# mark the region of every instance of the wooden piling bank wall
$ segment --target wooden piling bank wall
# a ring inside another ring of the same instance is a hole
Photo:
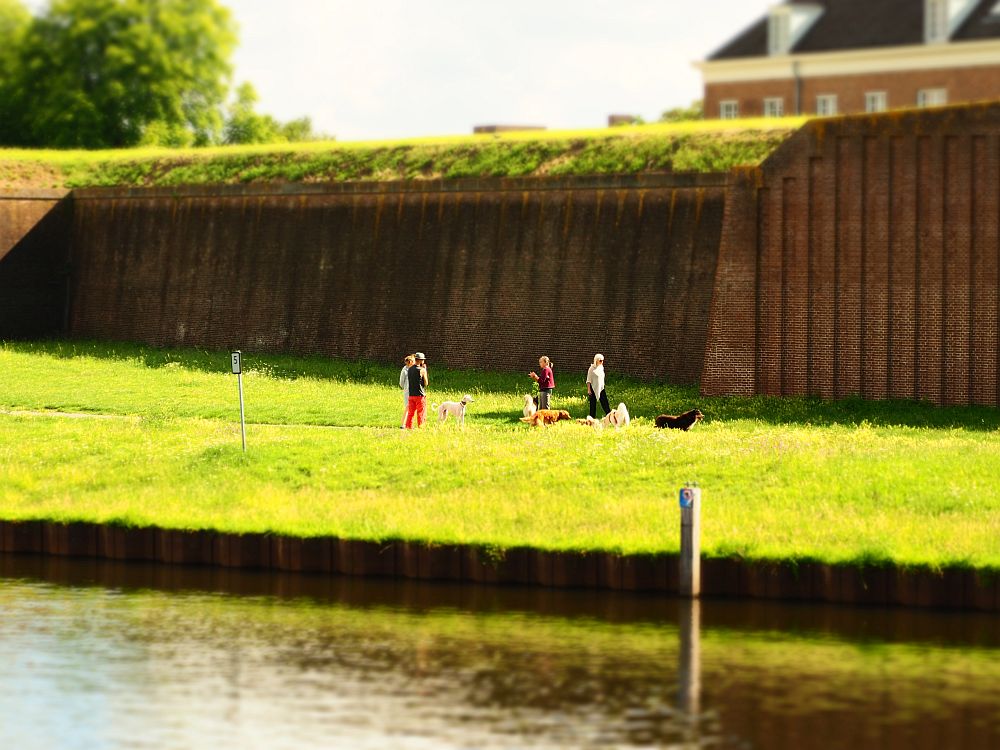
[[[674,555],[622,555],[604,552],[557,552],[520,548],[497,551],[474,546],[440,545],[393,541],[379,543],[332,538],[300,538],[263,534],[236,535],[215,532],[121,527],[82,523],[0,522],[0,553],[28,553],[58,556],[337,575],[391,577],[420,580],[651,592],[672,595],[678,594],[678,557]],[[774,563],[721,559],[702,559],[701,594],[708,597],[733,597],[891,606],[922,607],[1000,612],[1000,573],[958,569],[936,571],[895,567],[842,566],[814,563]]]

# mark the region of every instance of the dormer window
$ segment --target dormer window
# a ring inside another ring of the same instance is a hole
[[[770,55],[788,55],[797,43],[822,14],[823,10],[821,5],[806,3],[795,3],[775,6],[770,9],[768,20],[768,47]]]
[[[926,0],[926,41],[930,43],[947,41],[948,37],[948,0]]]
[[[930,43],[941,43],[948,42],[953,34],[975,8],[979,0],[925,0],[925,42]],[[993,12],[997,11],[995,6]]]
[[[790,51],[791,45],[790,40],[791,36],[790,31],[790,14],[786,8],[780,8],[772,11],[769,18],[769,51],[771,55],[781,55],[786,54]]]

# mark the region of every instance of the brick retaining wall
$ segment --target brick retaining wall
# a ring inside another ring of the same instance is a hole
[[[395,363],[407,351],[424,350],[439,365],[522,372],[547,353],[565,377],[584,371],[595,351],[603,351],[613,372],[680,383],[700,382],[705,395],[800,395],[927,399],[935,403],[1000,405],[1000,104],[986,104],[811,121],[760,166],[723,175],[666,175],[140,189],[75,191],[71,199],[0,195],[0,337],[74,336],[173,345],[297,352]],[[22,239],[27,207],[49,211]]]
[[[570,371],[582,376],[596,351],[605,353],[611,370],[643,378],[695,384],[700,376],[727,180],[721,175],[662,175],[641,177],[496,180],[135,190],[79,190],[74,193],[72,302],[68,334],[78,337],[140,341],[150,344],[308,353],[393,363],[414,349],[427,352],[433,364],[504,371],[531,369],[543,353],[553,358],[567,388]]]

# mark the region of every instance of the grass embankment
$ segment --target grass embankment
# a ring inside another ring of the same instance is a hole
[[[134,345],[76,344],[5,344],[0,351],[0,439],[0,518],[108,522],[169,527],[494,545],[643,552],[677,551],[676,487],[697,480],[705,490],[702,549],[709,556],[1000,568],[1000,482],[996,474],[1000,413],[988,408],[939,408],[917,403],[768,399],[700,398],[695,389],[633,382],[616,377],[609,361],[611,400],[626,402],[636,419],[627,431],[599,433],[571,422],[534,430],[517,421],[530,382],[525,375],[431,370],[433,401],[473,394],[466,430],[436,425],[414,433],[398,430],[403,401],[396,386],[399,368],[312,358],[247,357],[245,378],[250,454],[240,454],[235,377],[228,373],[228,354],[145,349]],[[709,415],[705,423],[689,433],[655,430],[651,417],[696,405]],[[558,372],[557,405],[583,417],[582,373]],[[8,413],[24,409],[120,415],[120,419],[60,419]]]
[[[414,180],[419,179],[545,175],[587,175],[679,171],[712,172],[760,162],[804,122],[802,118],[712,121],[593,130],[511,133],[355,143],[328,142],[187,149],[136,149],[105,151],[53,151],[0,149],[0,187],[73,188],[101,186],[171,186],[185,184]]]

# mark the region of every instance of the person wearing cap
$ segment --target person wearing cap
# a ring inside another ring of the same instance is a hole
[[[428,380],[425,355],[421,352],[416,352],[414,356],[415,362],[409,369],[407,373],[408,383],[408,404],[405,427],[411,430],[414,414],[417,418],[417,427],[421,426],[425,420],[426,406],[426,388],[428,384]]]

